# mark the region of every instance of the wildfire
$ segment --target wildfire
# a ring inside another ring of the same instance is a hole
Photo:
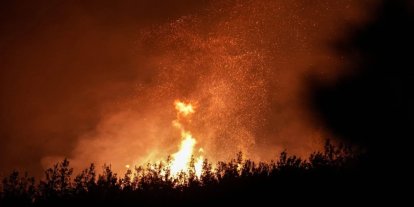
[[[172,123],[174,127],[180,130],[181,134],[181,142],[179,146],[179,149],[176,153],[172,154],[171,161],[169,165],[170,173],[171,177],[175,178],[179,176],[180,173],[184,173],[188,175],[192,172],[199,178],[200,178],[202,174],[204,158],[202,155],[204,151],[203,148],[199,148],[198,151],[195,151],[195,147],[197,143],[196,139],[192,136],[191,132],[184,128],[184,123],[190,122],[189,116],[195,112],[193,105],[189,103],[187,104],[178,100],[174,102],[175,108],[177,112],[177,117]],[[127,164],[124,166],[128,169],[130,169],[131,165]],[[163,170],[162,174],[166,173]]]
[[[197,177],[200,177],[202,173],[203,156],[201,155],[195,157],[194,153],[194,149],[197,142],[195,138],[192,136],[191,132],[186,130],[181,122],[182,119],[186,118],[195,112],[194,108],[191,103],[187,104],[178,100],[174,102],[177,113],[177,119],[173,121],[173,126],[177,128],[181,131],[181,138],[182,140],[178,151],[172,155],[172,162],[170,167],[172,176],[177,176],[180,172],[189,173],[191,168],[193,168],[194,172]],[[202,154],[203,150],[201,147],[198,152]],[[194,163],[192,163],[192,158],[193,160]]]

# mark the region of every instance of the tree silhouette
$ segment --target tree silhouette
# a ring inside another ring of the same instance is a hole
[[[203,165],[203,171],[200,177],[195,174],[194,163],[190,164],[193,168],[187,173],[183,172],[175,176],[168,175],[170,159],[164,162],[128,169],[124,175],[120,177],[113,172],[110,165],[104,165],[102,173],[98,175],[93,164],[88,168],[82,171],[72,180],[72,170],[67,159],[54,165],[45,171],[45,177],[37,184],[27,173],[22,176],[16,171],[12,172],[9,177],[3,179],[0,202],[1,206],[43,206],[106,205],[128,206],[133,204],[148,205],[172,205],[185,204],[190,205],[228,203],[235,205],[246,203],[244,199],[252,199],[263,203],[271,201],[276,196],[284,197],[290,195],[316,195],[321,194],[325,196],[331,192],[339,192],[341,196],[346,190],[346,183],[341,180],[351,181],[354,179],[352,163],[356,163],[360,160],[361,156],[343,145],[336,146],[327,141],[323,152],[315,152],[307,159],[302,159],[283,151],[276,161],[256,163],[248,159],[244,159],[242,154],[238,153],[235,158],[227,162],[219,162],[214,165],[205,159]],[[308,187],[316,185],[323,186],[322,190],[316,191]]]

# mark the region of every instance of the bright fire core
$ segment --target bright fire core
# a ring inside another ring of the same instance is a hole
[[[200,155],[196,158],[194,154],[194,149],[197,142],[195,138],[192,136],[191,132],[186,130],[182,124],[182,120],[188,119],[195,111],[193,105],[189,103],[187,104],[183,102],[177,100],[174,104],[175,104],[175,108],[177,112],[177,118],[173,122],[173,126],[179,129],[181,133],[181,138],[182,140],[178,151],[172,155],[172,162],[170,167],[172,176],[177,176],[180,172],[189,173],[192,169],[196,176],[200,178],[202,171],[203,157],[204,156]],[[201,154],[203,152],[202,147],[198,150]]]

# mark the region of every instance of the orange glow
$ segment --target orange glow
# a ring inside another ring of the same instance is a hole
[[[151,19],[130,18],[132,24],[113,24],[124,28],[105,30],[112,27],[83,28],[85,24],[64,24],[72,31],[80,35],[79,41],[89,43],[71,47],[70,42],[79,38],[59,38],[47,45],[30,42],[40,38],[23,38],[21,43],[9,46],[24,46],[25,61],[6,61],[13,70],[1,70],[5,89],[13,85],[14,89],[5,91],[5,100],[4,114],[13,119],[3,119],[6,134],[10,134],[10,145],[4,153],[20,152],[25,147],[17,144],[26,137],[31,145],[38,147],[36,154],[45,169],[66,157],[70,156],[74,169],[83,169],[93,161],[98,167],[111,162],[113,170],[119,174],[125,173],[127,163],[132,171],[137,166],[160,162],[171,155],[169,162],[176,164],[182,161],[181,170],[186,170],[188,159],[178,161],[180,157],[194,157],[192,165],[197,170],[202,164],[200,156],[214,163],[232,159],[239,152],[256,162],[273,160],[276,154],[286,149],[291,153],[305,158],[314,151],[322,149],[324,137],[334,137],[315,116],[308,106],[309,89],[307,77],[318,75],[329,83],[348,71],[337,65],[344,63],[342,58],[330,53],[330,44],[336,35],[343,36],[341,23],[350,23],[357,15],[367,15],[366,6],[359,8],[360,0],[344,1],[330,1],[318,6],[288,1],[212,1],[198,10],[174,9],[181,12],[167,18],[158,18],[153,26]],[[36,31],[40,37],[48,37],[48,28]],[[39,56],[37,46],[44,47],[48,55]],[[52,142],[41,141],[52,135],[61,137]],[[61,47],[74,49],[65,53],[53,52]],[[180,134],[183,130],[192,136],[188,139]],[[62,74],[54,72],[53,68],[62,68]],[[24,104],[31,98],[37,104]],[[180,154],[187,145],[192,149]],[[321,15],[317,11],[331,8]],[[44,75],[38,76],[34,66]],[[88,28],[92,31],[85,34],[83,30]],[[105,38],[95,38],[103,33]],[[20,60],[20,55],[10,60]],[[57,80],[60,87],[54,87]],[[35,115],[27,118],[27,113]],[[205,152],[199,152],[201,146]]]

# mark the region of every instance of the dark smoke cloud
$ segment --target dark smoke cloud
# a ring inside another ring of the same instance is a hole
[[[328,132],[310,115],[303,97],[306,92],[302,77],[311,72],[328,79],[336,77],[342,71],[331,68],[342,63],[327,45],[343,33],[345,24],[360,22],[364,16],[358,1],[316,1],[311,4],[305,1],[159,1],[70,1],[2,2],[0,9],[0,157],[0,168],[2,172],[15,168],[26,169],[37,174],[44,167],[62,157],[70,157],[76,166],[83,166],[89,162],[111,162],[118,166],[158,159],[175,151],[178,140],[177,133],[170,125],[175,116],[172,104],[175,99],[186,99],[197,103],[199,116],[192,126],[196,137],[213,159],[226,158],[241,149],[256,159],[269,159],[285,148],[302,156],[319,147],[320,138],[327,136]]]
[[[398,169],[405,167],[404,161],[409,157],[408,140],[413,137],[414,121],[414,97],[413,93],[414,83],[414,77],[412,55],[411,51],[414,47],[414,28],[414,5],[412,1],[398,0],[387,0],[381,2],[375,10],[374,14],[367,23],[360,26],[352,26],[344,37],[336,42],[335,47],[337,52],[343,55],[349,64],[343,65],[347,73],[333,82],[327,83],[315,78],[310,86],[313,95],[311,99],[316,113],[332,133],[344,140],[364,147],[369,153],[369,162],[375,166],[375,171],[399,173]],[[386,168],[383,163],[388,163]]]

